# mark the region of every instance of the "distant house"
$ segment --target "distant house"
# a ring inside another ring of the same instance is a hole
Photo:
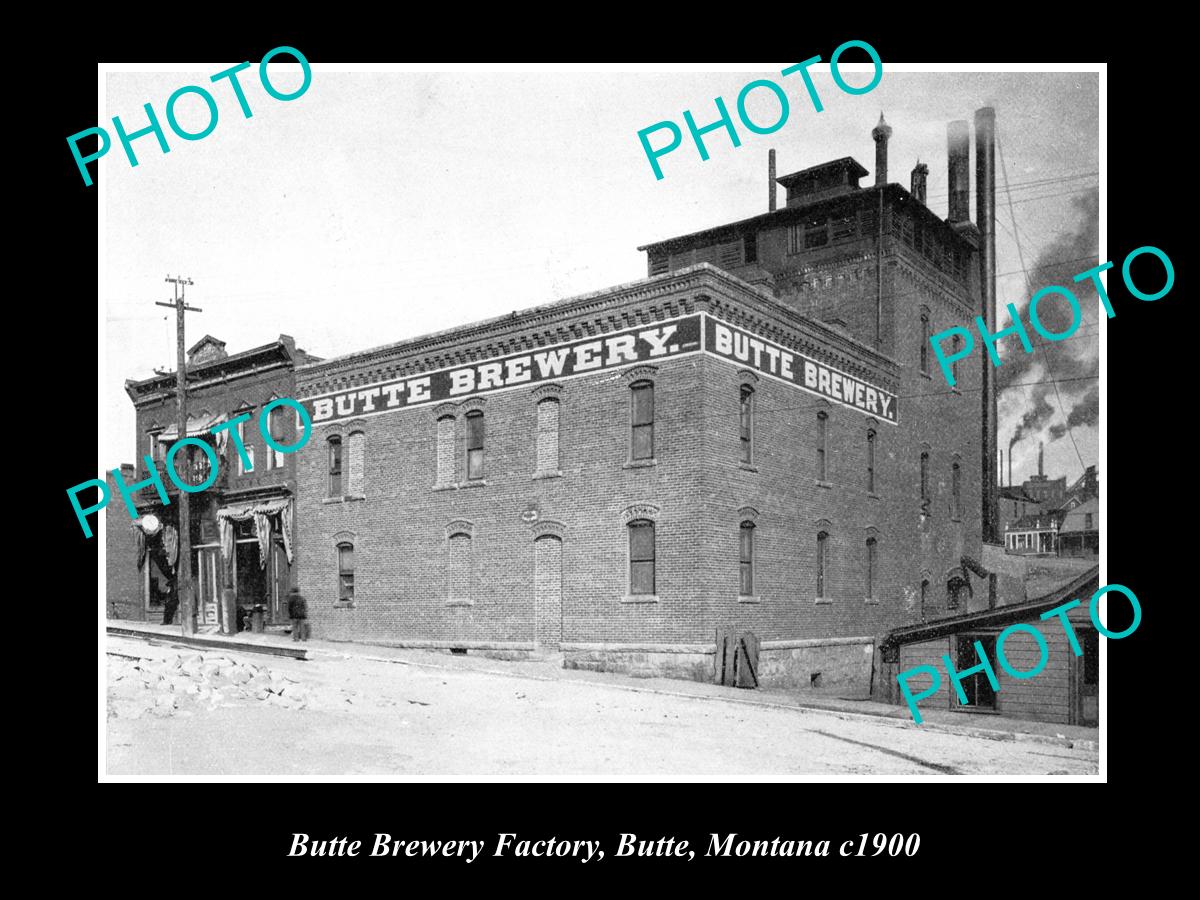
[[[1062,556],[1083,557],[1098,555],[1099,546],[1099,526],[1098,499],[1093,497],[1067,512],[1059,529],[1058,555]]]
[[[1025,516],[1005,526],[1005,551],[1010,554],[1048,556],[1058,555],[1058,535],[1064,514],[1058,511],[1051,511]]]

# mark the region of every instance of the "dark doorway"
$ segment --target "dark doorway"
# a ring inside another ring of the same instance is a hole
[[[962,688],[967,698],[967,702],[960,702],[960,706],[969,708],[994,710],[996,705],[995,691],[985,671],[979,671],[965,677],[961,681]],[[979,641],[989,662],[995,658],[995,635],[957,635],[956,669],[960,672],[978,666],[982,661],[974,646],[975,641]]]
[[[251,608],[259,603],[270,609],[269,585],[263,568],[260,563],[260,556],[257,540],[243,542],[239,541],[236,545],[236,573],[237,605],[244,608]]]

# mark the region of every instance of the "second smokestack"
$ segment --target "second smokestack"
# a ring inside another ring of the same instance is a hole
[[[949,123],[947,129],[948,173],[949,207],[948,221],[952,223],[965,222],[970,220],[969,203],[970,184],[969,175],[969,126],[966,120],[957,120]]]

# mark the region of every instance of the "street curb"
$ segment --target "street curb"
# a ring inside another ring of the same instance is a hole
[[[129,637],[195,649],[216,649],[230,651],[239,651],[304,660],[309,658],[307,648],[293,648],[271,644],[259,644],[202,635],[185,636],[181,635],[168,635],[157,632],[119,626],[107,626],[106,632],[111,635],[121,637]]]
[[[309,657],[324,656],[347,659],[351,658],[446,671],[478,673],[555,683],[573,683],[607,687],[637,693],[645,693],[697,700],[715,701],[805,713],[820,713],[843,719],[871,723],[886,723],[894,727],[929,731],[990,740],[1043,744],[1098,753],[1098,741],[1083,739],[1061,738],[1045,735],[930,723],[919,725],[904,718],[884,714],[848,711],[816,705],[793,704],[746,699],[740,697],[700,694],[582,679],[563,679],[526,673],[482,668],[464,668],[433,663],[384,657],[368,654],[358,654],[312,647]]]

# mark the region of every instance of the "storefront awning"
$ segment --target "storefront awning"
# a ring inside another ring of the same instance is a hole
[[[204,414],[188,417],[187,428],[187,436],[196,436],[207,433],[213,426],[226,420],[227,416],[223,412],[214,414]],[[173,423],[165,428],[158,436],[159,441],[172,442],[179,438],[177,424]]]
[[[218,519],[226,519],[241,520],[249,518],[255,514],[270,515],[279,513],[286,509],[292,502],[290,498],[273,499],[225,507],[218,509],[217,514]]]

